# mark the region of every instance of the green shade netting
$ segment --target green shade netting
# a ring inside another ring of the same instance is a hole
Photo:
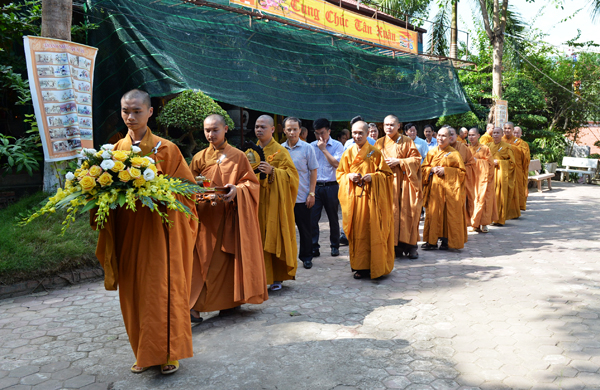
[[[395,114],[402,121],[415,121],[469,111],[468,103],[453,66],[449,61],[432,61],[416,55],[384,56],[375,49],[337,38],[324,32],[314,32],[272,21],[262,20],[234,12],[174,1],[88,0],[86,11],[90,22],[99,23],[100,28],[89,33],[89,44],[99,48],[94,79],[94,116],[96,142],[102,142],[123,125],[119,114],[119,101],[123,93],[132,88],[142,88],[154,96],[163,96],[189,89],[198,89],[219,101],[263,112],[309,119],[324,117],[334,121],[347,121],[358,114],[368,121],[382,121],[387,114]]]

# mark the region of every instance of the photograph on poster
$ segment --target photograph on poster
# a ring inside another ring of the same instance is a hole
[[[74,68],[73,71],[73,76],[80,80],[90,81],[90,76],[89,71],[84,69]]]
[[[79,106],[77,110],[78,114],[85,115],[91,115],[91,108],[87,106],[83,105],[84,106]]]
[[[63,126],[63,118],[61,117],[55,117],[51,116],[47,118],[47,119],[49,127],[56,127]]]
[[[38,76],[42,77],[47,76],[54,76],[54,74],[55,70],[53,66],[38,66],[37,69]]]
[[[69,139],[68,141],[68,145],[71,151],[72,150],[81,148],[81,141],[79,138],[75,138],[73,139]]]
[[[40,79],[39,81],[40,89],[52,89],[57,88],[57,83],[55,79]]]
[[[78,123],[78,116],[75,114],[71,114],[73,115],[67,115],[63,121],[64,125],[67,126],[76,125],[74,124]]]
[[[52,104],[45,104],[44,107],[46,114],[60,114],[61,112],[61,107],[60,105]]]
[[[90,84],[89,82],[85,82],[81,81],[83,82],[78,82],[76,83],[76,87],[77,91],[82,92],[89,92],[91,88],[90,89]]]
[[[52,143],[53,151],[56,153],[68,152],[70,149],[69,150],[69,145],[67,141],[58,141]]]
[[[79,67],[80,65],[79,66],[80,57],[69,53],[68,55],[69,59],[69,64],[72,66]]]
[[[35,56],[37,64],[49,64],[53,63],[52,59],[54,53],[37,53],[37,55]]]
[[[59,101],[64,102],[71,101],[69,100],[74,100],[75,98],[74,94],[72,90],[67,90],[60,94],[59,97]]]
[[[58,66],[54,67],[54,76],[58,77],[65,76],[69,76],[70,74],[70,67],[67,65],[61,65],[63,66]]]
[[[68,103],[60,105],[60,112],[61,114],[74,113],[77,111],[77,106],[75,103],[71,102],[69,103]]]
[[[90,104],[91,102],[91,95],[86,93],[77,93],[76,96],[76,102],[81,104],[85,103]]]
[[[59,100],[57,94],[57,92],[46,91],[41,93],[44,102],[56,102]]]
[[[83,118],[79,118],[79,124],[81,127],[85,127],[90,128],[92,127],[92,120],[93,119],[89,118],[81,117]]]
[[[76,127],[67,127],[66,130],[66,136],[69,137],[78,137],[81,135],[80,130]]]
[[[67,137],[66,129],[64,128],[57,128],[53,129],[49,129],[49,134],[51,139],[63,139]]]
[[[54,55],[53,62],[55,64],[64,65],[68,64],[68,58],[67,53],[57,53]]]
[[[57,85],[58,89],[65,89],[72,88],[72,86],[70,78],[64,78],[58,80]]]
[[[93,138],[93,133],[92,129],[90,129],[82,128],[81,130],[80,128],[81,138],[81,139],[88,140],[92,140]]]

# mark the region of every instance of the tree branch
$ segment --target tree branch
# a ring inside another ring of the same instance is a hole
[[[488,16],[487,9],[485,2],[485,0],[479,0],[481,10],[484,23],[485,30],[491,42],[492,40],[493,42],[494,36],[493,32],[491,29]]]

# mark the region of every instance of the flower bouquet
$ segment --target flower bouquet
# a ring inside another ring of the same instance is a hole
[[[189,208],[178,200],[175,195],[181,195],[190,199],[196,194],[205,191],[202,187],[181,179],[158,174],[155,162],[150,156],[141,156],[141,148],[132,146],[130,151],[114,150],[113,144],[106,144],[98,151],[91,149],[83,149],[79,167],[73,172],[67,172],[65,189],[59,188],[43,207],[18,223],[24,225],[45,214],[54,212],[58,209],[68,208],[61,232],[63,234],[75,218],[76,213],[82,213],[97,207],[95,223],[102,229],[111,209],[122,207],[135,211],[137,201],[160,215],[164,223],[170,223],[167,213],[160,210],[159,204],[165,205],[167,209],[182,212],[188,217],[193,215]]]

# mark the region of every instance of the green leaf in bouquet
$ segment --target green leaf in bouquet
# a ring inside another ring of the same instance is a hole
[[[83,193],[80,191],[76,192],[75,192],[69,195],[63,199],[61,201],[57,202],[56,207],[61,208],[63,208],[69,204],[71,200],[72,200],[80,196]]]
[[[122,207],[124,206],[126,202],[126,198],[125,193],[121,192],[118,195],[118,200],[117,200],[120,207]]]
[[[93,200],[88,201],[85,206],[81,209],[80,213],[83,213],[88,211],[97,206],[97,202],[96,199],[91,199]]]

